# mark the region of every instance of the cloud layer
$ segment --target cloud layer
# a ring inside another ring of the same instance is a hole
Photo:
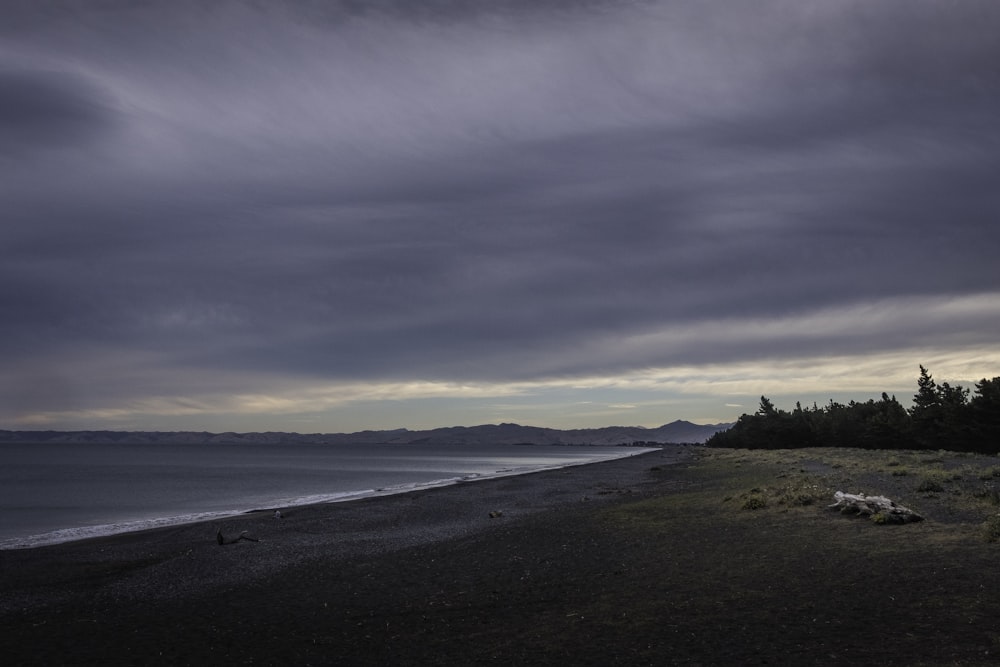
[[[587,418],[570,404],[615,405],[601,418],[654,424],[678,417],[732,419],[740,402],[716,384],[730,372],[744,397],[823,384],[788,383],[787,366],[807,370],[849,358],[862,392],[892,358],[907,378],[931,358],[950,361],[936,372],[967,380],[1000,374],[1000,273],[997,268],[1000,154],[1000,8],[994,2],[772,2],[719,6],[693,2],[400,2],[360,3],[24,2],[0,31],[0,309],[0,420],[3,426],[116,427],[290,428],[289,415],[313,420],[315,430],[394,426],[424,408],[419,426],[475,422],[512,395],[526,397],[509,413],[555,427]]]

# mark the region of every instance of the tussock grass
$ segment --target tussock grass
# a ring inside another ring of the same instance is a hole
[[[943,477],[935,475],[936,476],[924,476],[917,485],[915,490],[924,493],[939,493],[945,491],[944,484],[945,479]]]
[[[996,457],[942,452],[932,453],[909,450],[866,450],[842,448],[810,448],[794,450],[747,450],[707,449],[700,453],[689,468],[694,487],[683,494],[649,500],[630,506],[628,522],[655,530],[664,516],[688,512],[712,521],[757,521],[771,516],[777,521],[798,520],[830,522],[844,519],[835,512],[827,512],[835,491],[887,496],[899,504],[910,508],[929,519],[928,525],[942,532],[945,525],[956,526],[950,536],[975,534],[975,527],[984,521],[1000,503],[1000,492],[990,482],[1000,478],[1000,466]],[[911,531],[927,531],[911,525],[904,529]]]
[[[995,514],[982,523],[982,533],[987,542],[996,542],[1000,541],[1000,514]]]
[[[979,472],[979,479],[984,480],[988,480],[996,478],[1000,478],[1000,466],[993,466]]]
[[[981,500],[991,505],[1000,505],[1000,490],[990,485],[984,485],[981,489],[974,491],[972,495],[976,499]]]

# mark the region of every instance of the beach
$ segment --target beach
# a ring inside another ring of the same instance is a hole
[[[909,477],[877,460],[853,469],[827,450],[780,454],[710,451],[697,447],[671,447],[624,459],[352,501],[290,508],[278,519],[270,512],[0,554],[0,616],[4,664],[270,664],[278,665],[499,664],[994,664],[1000,652],[1000,548],[976,532],[993,507],[967,493],[914,494],[916,468],[947,468],[950,462],[914,463]],[[825,510],[822,500],[841,484],[878,487],[916,505],[928,520],[904,526],[882,526]],[[966,456],[954,464],[986,470],[993,460]],[[760,512],[743,510],[747,495],[764,498]],[[988,483],[968,472],[948,485]]]
[[[463,482],[557,468],[648,452],[643,447],[542,445],[343,442],[327,446],[310,443],[149,443],[127,435],[120,441],[110,443],[38,442],[0,442],[0,517],[0,550],[32,547],[241,515],[253,510],[347,501]]]

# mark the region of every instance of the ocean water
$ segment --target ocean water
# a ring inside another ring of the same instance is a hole
[[[249,511],[313,503],[341,501],[472,480],[600,461],[631,455],[650,450],[627,447],[512,445],[466,446],[379,445],[340,445],[182,444],[0,443],[0,549],[23,548],[234,515]]]

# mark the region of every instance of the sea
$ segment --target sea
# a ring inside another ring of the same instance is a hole
[[[347,501],[374,496],[603,461],[652,451],[641,447],[513,445],[345,444],[154,444],[34,443],[0,443],[0,549],[28,548],[145,529],[227,517],[257,510],[270,510],[306,504]]]

